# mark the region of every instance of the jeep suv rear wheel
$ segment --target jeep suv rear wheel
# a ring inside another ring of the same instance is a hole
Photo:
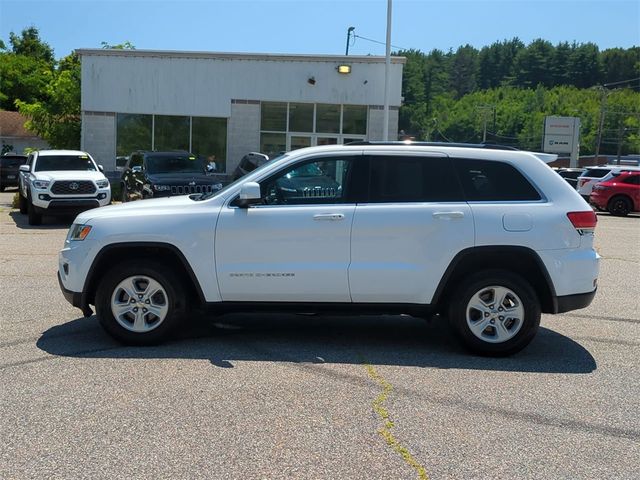
[[[489,270],[473,274],[463,281],[450,299],[449,312],[449,319],[459,337],[467,348],[478,354],[493,356],[505,356],[518,352],[528,345],[538,330],[541,314],[540,303],[535,291],[522,277],[506,271],[496,270]]]
[[[185,314],[185,295],[181,283],[169,280],[176,277],[170,269],[156,262],[133,262],[117,265],[109,270],[98,286],[95,303],[98,320],[106,331],[115,338],[127,344],[148,345],[156,344],[168,338],[175,328],[179,325]]]

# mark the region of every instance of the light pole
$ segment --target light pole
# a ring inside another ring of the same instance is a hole
[[[352,33],[355,29],[356,28],[352,26],[348,28],[346,44],[346,51],[345,56],[348,56],[349,52],[350,37]]]
[[[388,0],[387,5],[387,18],[386,41],[385,75],[384,94],[383,137],[383,141],[388,141],[389,131],[389,93],[390,87],[389,83],[390,67],[391,32],[392,2],[392,0]]]

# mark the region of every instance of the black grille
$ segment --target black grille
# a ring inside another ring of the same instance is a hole
[[[92,181],[56,181],[51,188],[51,193],[59,195],[67,195],[88,194],[92,194],[96,192],[96,188]]]
[[[171,186],[171,195],[182,195],[198,193],[210,193],[214,190],[212,185],[186,185],[182,186]]]

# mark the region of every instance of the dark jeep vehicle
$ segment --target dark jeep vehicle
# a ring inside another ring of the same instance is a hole
[[[238,179],[251,172],[257,168],[268,162],[270,159],[267,155],[257,152],[251,152],[243,156],[238,166],[234,172],[232,180],[234,181]]]
[[[207,162],[201,157],[185,152],[169,152],[139,151],[131,154],[124,169],[121,180],[122,202],[133,200],[199,193],[211,193],[221,189],[223,185],[213,176]]]
[[[0,157],[0,192],[3,191],[7,187],[18,187],[19,181],[19,166],[25,164],[28,156],[11,153],[6,153]]]

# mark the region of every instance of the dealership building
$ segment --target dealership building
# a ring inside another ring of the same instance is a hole
[[[309,146],[339,144],[362,140],[383,140],[385,57],[376,56],[287,55],[128,50],[82,49],[77,51],[82,61],[81,107],[82,113],[81,148],[91,154],[108,171],[115,171],[116,157],[128,155],[135,150],[187,150],[216,162],[220,172],[232,173],[244,154],[255,151],[271,154]],[[389,139],[397,139],[404,57],[392,57],[389,75]]]

